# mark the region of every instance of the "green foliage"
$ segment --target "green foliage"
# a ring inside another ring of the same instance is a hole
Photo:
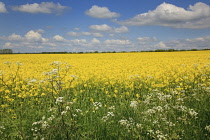
[[[0,49],[0,54],[12,54],[13,53],[12,49]]]

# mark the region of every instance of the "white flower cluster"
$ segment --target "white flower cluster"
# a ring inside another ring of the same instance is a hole
[[[130,128],[131,126],[135,126],[134,120],[131,118],[127,119],[129,120],[125,119],[126,120],[123,119],[119,121],[120,125],[127,127],[125,128]]]
[[[4,126],[0,126],[0,134],[3,134],[2,130],[5,130],[5,127]]]
[[[115,116],[113,112],[108,112],[107,115],[102,118],[103,121],[105,122],[111,117]]]
[[[64,102],[63,101],[64,97],[58,97],[56,100],[55,104],[56,102],[56,104]]]
[[[31,79],[30,82],[29,80],[27,84],[30,85],[38,81],[35,79]]]
[[[130,107],[134,108],[138,108],[137,107],[139,103],[136,101],[131,101]]]
[[[209,125],[205,127],[206,130],[210,132],[210,125]]]
[[[98,108],[102,107],[102,104],[99,102],[94,102],[93,105],[95,108],[95,110],[100,109]]]
[[[41,128],[35,127],[31,129],[32,131],[36,132],[42,128],[43,129],[45,129],[49,127],[49,122],[53,120],[55,118],[54,115],[51,115],[50,117],[46,119],[45,115],[44,117],[43,115],[42,120],[38,121],[33,123],[32,126],[41,125]]]

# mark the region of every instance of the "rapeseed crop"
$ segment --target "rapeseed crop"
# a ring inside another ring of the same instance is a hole
[[[130,53],[80,54],[24,54],[0,55],[0,114],[1,118],[0,123],[0,133],[3,139],[210,139],[210,112],[209,108],[210,90],[210,51],[189,51],[187,52]]]

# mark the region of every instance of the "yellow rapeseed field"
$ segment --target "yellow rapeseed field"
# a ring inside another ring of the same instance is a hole
[[[22,64],[23,64],[20,69],[20,75],[23,75],[22,79],[27,78],[34,78],[38,80],[42,80],[42,73],[46,71],[50,71],[53,67],[49,64],[55,61],[66,62],[67,64],[72,66],[70,73],[72,75],[76,75],[80,79],[85,80],[89,79],[93,77],[102,80],[110,79],[112,80],[125,81],[133,76],[151,76],[155,78],[174,77],[176,80],[178,75],[188,76],[189,79],[194,75],[187,75],[193,71],[201,72],[204,70],[209,70],[210,56],[210,51],[189,51],[187,52],[164,52],[152,53],[148,52],[142,53],[121,53],[91,54],[22,54],[4,55],[0,55],[0,70],[6,73],[10,71],[15,72],[17,66],[12,64],[10,68],[4,63],[7,62],[16,63],[17,61]]]
[[[116,82],[123,83],[128,86],[130,86],[130,80],[136,78],[143,79],[145,83],[149,83],[153,87],[163,87],[168,85],[172,82],[178,82],[184,79],[190,81],[194,79],[198,75],[204,74],[209,72],[210,56],[210,51],[189,51],[185,52],[159,52],[153,53],[149,52],[139,53],[116,53],[94,54],[22,54],[4,55],[0,55],[0,71],[3,76],[4,74],[4,79],[15,75],[18,67],[20,67],[18,72],[18,76],[20,76],[23,81],[37,80],[38,81],[42,80],[47,77],[43,72],[48,72],[58,68],[56,67],[52,67],[51,62],[65,62],[71,68],[69,72],[64,81],[66,82],[74,77],[77,77],[75,84],[79,82],[84,82],[90,79],[94,80],[94,83],[99,83],[97,82],[102,81],[106,83],[113,84]],[[1,88],[0,90],[6,90]]]

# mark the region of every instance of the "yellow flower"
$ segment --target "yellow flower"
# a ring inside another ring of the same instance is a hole
[[[41,93],[41,96],[45,96],[46,94],[45,93]]]
[[[141,96],[138,94],[136,94],[136,97],[139,98]]]

